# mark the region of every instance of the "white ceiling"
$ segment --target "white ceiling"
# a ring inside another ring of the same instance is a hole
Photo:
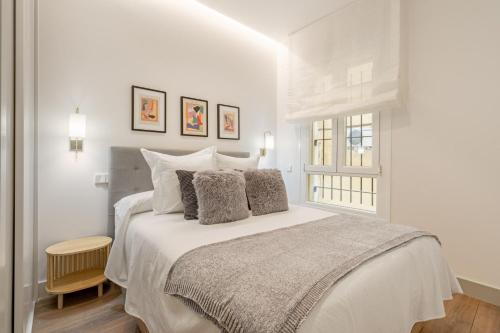
[[[215,10],[224,15],[232,18],[278,41],[282,41],[292,32],[340,8],[354,0],[196,0]]]

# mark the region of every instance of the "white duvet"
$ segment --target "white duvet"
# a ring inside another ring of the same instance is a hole
[[[153,215],[151,211],[135,213],[146,209],[149,194],[138,195],[133,199],[124,200],[116,206],[116,238],[111,251],[105,273],[110,280],[127,289],[125,307],[128,313],[143,320],[151,333],[161,332],[170,333],[220,332],[215,325],[189,309],[175,297],[164,294],[163,290],[170,267],[182,254],[199,246],[255,233],[303,223],[326,217],[333,213],[305,207],[291,206],[290,211],[250,218],[242,221],[208,226],[192,221],[185,221],[182,214]],[[440,246],[434,239],[425,237],[412,241],[408,245],[385,254],[366,263],[336,284],[315,307],[297,332],[382,333],[409,333],[415,322],[437,318],[444,316],[443,300],[452,298],[452,293],[462,292],[460,286],[442,255]]]

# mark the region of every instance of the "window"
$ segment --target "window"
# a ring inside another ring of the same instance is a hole
[[[333,158],[332,153],[333,138],[332,127],[332,119],[327,119],[313,122],[313,144],[311,160],[312,165],[319,166],[328,166],[332,165]]]
[[[309,187],[308,200],[315,203],[328,204],[376,212],[376,197],[377,179],[374,177],[350,176],[345,176],[321,174],[309,174]]]
[[[309,160],[305,168],[307,188],[307,201],[314,203],[339,206],[372,212],[377,212],[377,191],[379,172],[378,144],[379,140],[379,113],[363,113],[315,121],[310,128],[311,132],[308,146],[310,146]]]
[[[373,163],[373,118],[372,114],[360,114],[362,115],[349,116],[345,117],[345,123],[344,127],[345,141],[346,146],[344,151],[345,155],[344,157],[345,165],[351,167],[371,167]]]

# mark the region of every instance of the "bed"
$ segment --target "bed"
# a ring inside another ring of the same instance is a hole
[[[171,267],[184,253],[201,246],[249,235],[306,223],[334,215],[334,213],[301,206],[290,206],[290,211],[260,216],[253,216],[248,219],[226,224],[206,225],[185,221],[182,214],[155,215],[143,205],[141,209],[136,210],[151,194],[152,186],[147,167],[137,148],[112,147],[110,163],[110,213],[115,213],[112,207],[118,200],[136,193],[141,193],[138,199],[125,200],[117,209],[115,223],[117,227],[114,246],[106,270],[106,276],[112,281],[126,289],[125,311],[143,321],[150,333],[159,332],[185,333],[200,332],[220,332],[219,328],[211,321],[193,311],[179,299],[164,293],[165,281]],[[433,238],[417,238],[405,245],[367,262],[336,283],[317,303],[299,328],[297,332],[340,332],[349,333],[360,332],[409,333],[415,322],[444,317],[443,300],[452,298],[452,294],[461,292],[460,286],[442,254],[440,246]],[[233,156],[247,157],[247,153],[224,153]],[[188,152],[162,151],[167,153],[180,155]]]

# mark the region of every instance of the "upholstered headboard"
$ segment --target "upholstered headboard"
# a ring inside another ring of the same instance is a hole
[[[111,147],[110,155],[109,174],[108,201],[108,212],[110,216],[114,218],[114,209],[113,205],[122,198],[128,195],[140,192],[148,191],[153,189],[150,169],[143,157],[139,147]],[[188,154],[194,151],[169,149],[147,149],[162,153],[179,156]],[[235,157],[249,157],[249,152],[219,152],[222,154]],[[113,218],[109,219],[113,222]]]

